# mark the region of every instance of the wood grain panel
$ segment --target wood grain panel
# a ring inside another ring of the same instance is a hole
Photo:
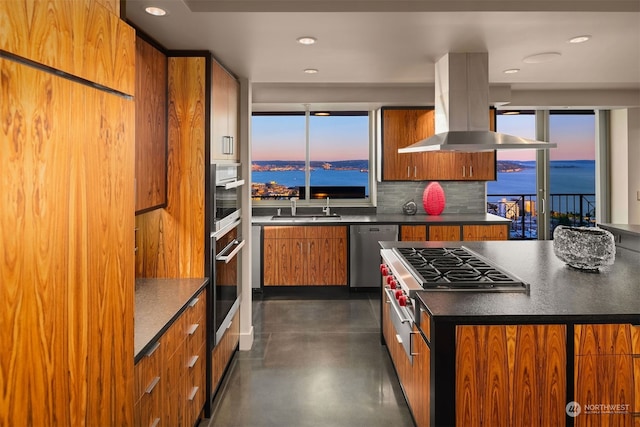
[[[427,241],[427,227],[424,225],[400,225],[400,241]]]
[[[430,241],[460,241],[460,226],[454,225],[449,225],[447,226],[428,226],[429,238]]]
[[[114,1],[93,0],[65,1],[48,0],[42,1],[0,1],[0,15],[4,18],[0,27],[0,48],[12,53],[42,64],[131,95],[135,94],[135,31],[115,14],[113,10]]]
[[[430,399],[431,375],[430,360],[431,356],[429,347],[417,328],[414,327],[414,333],[411,337],[412,341],[413,360],[412,371],[414,382],[412,389],[412,398],[411,407],[415,422],[417,427],[428,427],[430,424]]]
[[[234,316],[231,324],[229,328],[224,334],[220,341],[212,351],[212,367],[211,378],[212,390],[216,391],[222,379],[224,372],[232,357],[238,345],[239,339],[239,310]]]
[[[637,367],[633,355],[633,327],[628,324],[574,325],[575,366],[574,387],[576,392],[575,399],[583,407],[583,414],[575,418],[577,426],[600,425],[598,426],[631,426],[636,421],[631,414],[634,410],[640,392],[637,388],[638,380],[635,376]],[[620,411],[612,411],[596,408],[592,409],[587,405],[629,405],[627,409]]]
[[[133,102],[39,71],[0,59],[3,124],[0,128],[0,156],[2,207],[0,217],[2,246],[0,250],[0,297],[5,303],[2,313],[2,342],[10,347],[0,355],[0,418],[1,425],[31,424],[37,413],[38,423],[80,425],[91,423],[106,425],[131,425],[133,421],[133,217],[126,211],[133,208],[133,195],[130,184],[133,177]]]
[[[508,225],[464,225],[462,229],[463,233],[463,241],[477,241],[500,240],[508,240]]]
[[[166,203],[166,193],[167,117],[167,59],[165,55],[145,41],[138,37],[136,41],[136,170],[136,212],[160,206]]]
[[[435,129],[434,110],[416,109],[399,109],[397,110],[383,110],[383,117],[383,180],[405,180],[422,179],[414,175],[425,168],[424,161],[426,153],[402,154],[397,152],[398,148],[402,148],[412,144],[433,134]]]
[[[81,142],[86,166],[82,171],[83,177],[77,182],[86,182],[86,199],[76,215],[70,215],[76,224],[82,223],[86,217],[88,246],[81,251],[87,253],[88,263],[88,299],[91,303],[88,349],[88,382],[89,420],[104,420],[105,425],[111,420],[132,420],[133,356],[134,269],[133,259],[134,237],[134,219],[131,214],[134,202],[131,184],[134,174],[134,146],[135,107],[133,102],[89,88],[88,94],[95,94],[95,102],[86,102],[85,130],[75,141]],[[105,403],[105,395],[117,400],[111,404]]]
[[[168,134],[167,205],[165,209],[159,209],[136,216],[136,226],[138,230],[138,250],[136,258],[136,277],[201,277],[206,276],[204,269],[205,253],[205,196],[204,192],[205,174],[205,121],[206,89],[205,57],[181,57],[168,59]]]
[[[565,425],[565,409],[566,329],[564,325],[514,325],[510,326],[457,326],[456,331],[456,424],[460,426],[512,426],[527,425],[536,426]]]

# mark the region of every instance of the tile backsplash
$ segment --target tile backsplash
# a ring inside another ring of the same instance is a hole
[[[444,214],[456,213],[469,214],[486,213],[486,182],[482,181],[466,182],[462,181],[438,181],[444,190],[446,202]],[[417,203],[419,215],[425,213],[422,203],[422,198],[424,190],[430,181],[396,181],[392,182],[377,182],[377,214],[393,214],[402,213],[402,205],[412,199]]]

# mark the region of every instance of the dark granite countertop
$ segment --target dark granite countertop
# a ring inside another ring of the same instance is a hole
[[[189,301],[207,285],[209,278],[164,279],[158,278],[136,278],[134,330],[134,355],[136,363],[143,356],[145,351],[154,343],[186,307]]]
[[[410,215],[396,214],[364,215],[344,214],[334,220],[325,220],[315,221],[311,220],[301,222],[298,218],[295,222],[282,219],[275,220],[271,219],[272,215],[266,216],[252,216],[252,225],[289,225],[293,224],[300,225],[334,225],[341,224],[343,225],[377,223],[382,224],[438,224],[442,225],[473,224],[510,224],[511,221],[502,217],[490,214],[480,213],[482,214],[446,214],[435,216],[422,214]]]
[[[380,245],[384,248],[396,247],[457,246],[463,245],[476,252],[530,284],[530,295],[514,293],[418,292],[418,296],[427,307],[435,320],[463,321],[477,323],[492,321],[566,321],[571,318],[580,321],[603,322],[613,320],[640,324],[640,253],[620,248],[617,249],[615,264],[601,269],[599,273],[590,273],[570,268],[553,254],[553,241],[489,241],[485,242],[384,242]]]
[[[640,224],[618,224],[602,223],[597,225],[604,228],[618,231],[634,235],[640,237]]]

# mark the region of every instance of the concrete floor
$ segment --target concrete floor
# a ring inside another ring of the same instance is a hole
[[[310,300],[254,298],[253,309],[255,336],[253,348],[249,351],[238,352],[232,361],[229,371],[215,400],[212,420],[203,420],[199,427],[276,427],[293,426],[297,427],[414,426],[386,348],[380,345],[379,324],[379,293],[359,293],[342,299],[314,299]]]

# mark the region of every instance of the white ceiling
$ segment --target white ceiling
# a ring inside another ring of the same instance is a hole
[[[331,103],[333,95],[337,102],[349,102],[349,97],[339,100],[340,94],[355,93],[350,102],[364,101],[375,92],[386,93],[390,104],[404,102],[391,94],[395,89],[411,98],[411,93],[424,91],[432,97],[435,61],[447,52],[489,52],[489,80],[492,86],[506,86],[505,99],[526,106],[526,94],[543,93],[550,100],[559,94],[568,95],[559,103],[577,107],[600,104],[640,105],[640,1],[585,1],[575,0],[535,1],[513,0],[374,0],[370,1],[334,0],[252,0],[126,0],[126,18],[169,50],[208,50],[235,74],[253,82],[254,101],[268,104],[286,101]],[[529,64],[522,62],[523,57],[544,52],[558,52],[562,55],[549,63]],[[159,6],[169,11],[165,17],[152,17],[143,11],[149,5]],[[309,35],[318,38],[316,45],[304,46],[296,43],[296,37]],[[589,43],[568,44],[568,38],[584,34],[593,36]],[[302,73],[305,68],[316,68],[320,73],[313,75]],[[508,68],[520,68],[518,74],[503,74]]]

